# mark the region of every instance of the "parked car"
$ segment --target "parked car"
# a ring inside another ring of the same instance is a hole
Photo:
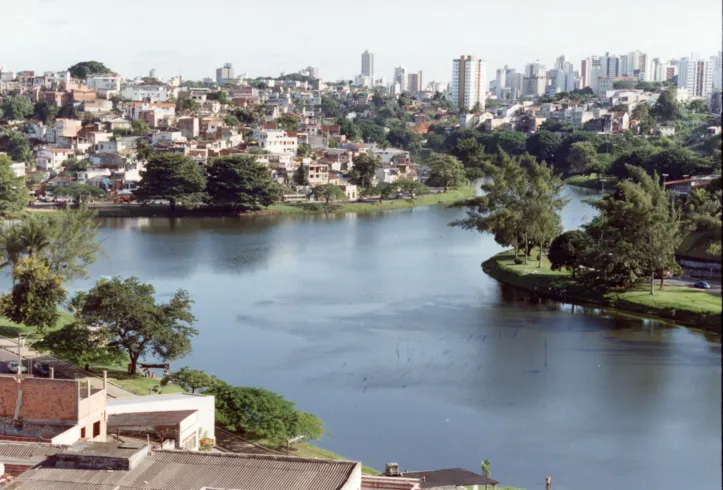
[[[50,366],[46,363],[34,363],[34,374],[35,374],[40,377],[48,377],[50,373]]]
[[[130,194],[119,194],[113,198],[113,202],[117,204],[122,203],[129,203],[133,200],[133,196]]]
[[[27,373],[27,368],[23,363],[21,366],[17,360],[10,360],[12,361],[7,361],[7,368],[9,372],[14,373],[18,373],[18,368],[20,365],[21,372],[23,373]]]
[[[705,281],[699,281],[695,283],[694,283],[693,287],[695,288],[702,289],[710,289],[711,287],[709,283]]]

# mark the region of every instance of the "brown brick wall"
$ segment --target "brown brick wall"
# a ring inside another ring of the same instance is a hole
[[[52,380],[40,378],[26,378],[22,380],[23,394],[22,406],[20,413],[21,418],[33,420],[56,420],[73,421],[77,420],[77,404],[76,395],[77,389],[75,381],[65,380]],[[15,378],[0,376],[0,416],[10,417],[14,416],[16,401],[18,393],[18,384]]]
[[[15,478],[32,468],[32,465],[5,464],[5,473]]]

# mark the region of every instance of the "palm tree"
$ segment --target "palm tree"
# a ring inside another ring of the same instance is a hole
[[[31,257],[39,254],[51,245],[50,224],[44,219],[34,217],[38,215],[34,215],[23,221],[19,226],[23,244],[25,248],[25,252]]]
[[[25,242],[23,237],[20,232],[20,228],[18,224],[5,226],[0,229],[0,252],[3,261],[0,265],[0,268],[4,268],[10,265],[13,269],[19,261],[26,250]]]
[[[78,291],[69,299],[66,305],[68,309],[77,319],[81,316],[82,312],[82,308],[87,294],[82,291]]]

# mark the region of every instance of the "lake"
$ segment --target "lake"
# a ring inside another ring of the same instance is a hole
[[[426,470],[460,466],[478,472],[481,460],[491,460],[492,477],[507,485],[541,489],[546,475],[551,475],[555,490],[721,488],[721,343],[688,329],[545,301],[534,301],[482,273],[480,262],[503,249],[491,237],[446,226],[465,213],[458,209],[425,207],[371,216],[268,217],[252,219],[104,219],[100,233],[108,258],[90,267],[91,279],[75,284],[86,288],[101,275],[134,275],[154,285],[161,299],[181,287],[190,290],[200,331],[190,357],[173,363],[174,369],[187,365],[213,373],[233,384],[263,387],[280,393],[324,420],[330,432],[319,445],[382,470],[386,462],[397,461],[404,470]],[[576,227],[593,217],[593,209],[580,201],[591,194],[567,188],[571,201],[562,214],[566,229]]]

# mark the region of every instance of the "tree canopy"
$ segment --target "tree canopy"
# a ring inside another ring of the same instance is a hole
[[[367,188],[371,185],[375,175],[376,170],[381,167],[381,158],[373,153],[369,151],[360,153],[359,155],[353,158],[353,166],[352,173],[360,182],[362,188]]]
[[[134,194],[139,201],[144,202],[161,199],[169,201],[172,213],[178,202],[187,207],[193,207],[199,204],[203,199],[206,180],[198,165],[192,160],[184,155],[173,153],[153,154],[149,159],[145,170],[141,172],[142,179]]]
[[[16,175],[11,166],[11,160],[5,155],[0,155],[0,214],[4,214],[22,210],[28,204],[29,198],[24,178]]]
[[[195,370],[188,367],[184,367],[179,370],[172,373],[164,377],[161,381],[161,386],[166,386],[171,383],[175,384],[183,389],[192,393],[195,393],[200,390],[206,390],[213,386],[218,381],[214,376],[208,375],[204,370]]]
[[[6,99],[2,106],[3,115],[6,120],[19,120],[29,118],[34,112],[34,108],[29,98],[22,96],[11,96]]]
[[[130,359],[130,373],[135,375],[138,359],[150,353],[163,360],[174,360],[189,354],[192,349],[191,338],[199,333],[193,326],[195,319],[190,309],[192,302],[185,290],[179,289],[167,303],[157,303],[154,296],[155,291],[152,285],[142,283],[135,277],[125,279],[115,277],[109,280],[101,280],[88,292],[83,305],[80,317],[85,324],[98,324],[103,326],[108,334],[108,347],[125,351]]]
[[[112,70],[105,66],[103,63],[95,61],[86,61],[77,63],[69,68],[68,70],[73,78],[84,80],[90,75],[107,74],[112,73]]]
[[[251,156],[235,156],[221,157],[211,160],[207,170],[208,177],[206,188],[211,204],[243,210],[256,210],[274,203],[280,199],[280,187],[272,178],[270,170]]]
[[[431,169],[431,173],[426,185],[430,185],[442,187],[445,193],[451,187],[459,187],[467,182],[464,168],[458,159],[451,155],[432,154],[426,164]]]
[[[340,200],[345,199],[346,195],[343,189],[338,186],[334,184],[322,184],[314,187],[311,193],[313,197],[317,200],[323,200],[327,205],[332,200]]]

